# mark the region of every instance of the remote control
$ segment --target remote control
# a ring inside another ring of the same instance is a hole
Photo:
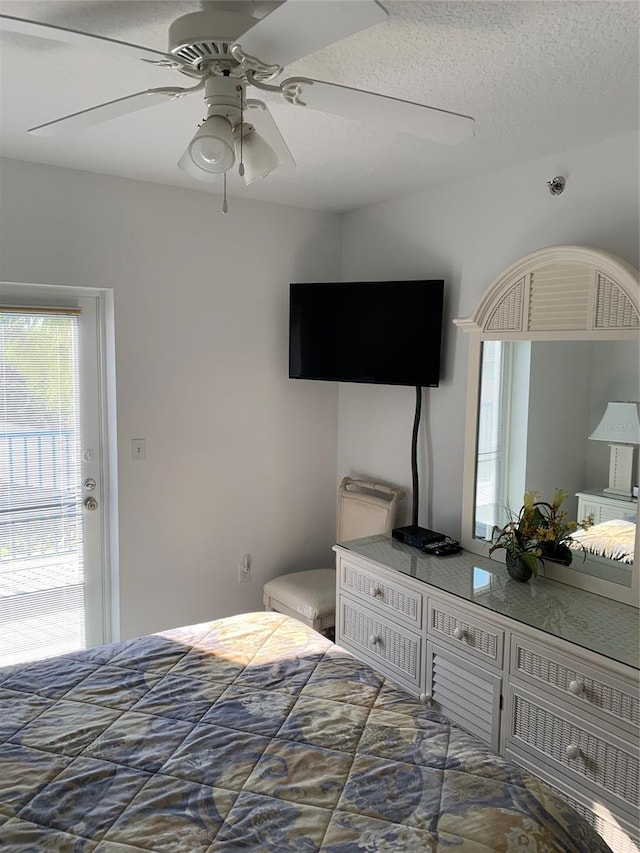
[[[423,547],[423,551],[428,554],[432,554],[438,556],[444,556],[454,554],[459,552],[463,549],[458,542],[448,537],[428,544]]]

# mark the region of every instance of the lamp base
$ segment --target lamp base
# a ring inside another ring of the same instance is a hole
[[[603,491],[610,494],[628,497],[632,497],[632,479],[634,446],[625,444],[610,444],[610,456],[609,485]]]

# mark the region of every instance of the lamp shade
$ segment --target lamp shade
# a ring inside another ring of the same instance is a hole
[[[177,163],[178,167],[188,175],[193,178],[210,183],[218,182],[222,180],[222,175],[218,173],[205,171],[195,164],[189,154],[188,148],[180,158]]]
[[[198,172],[206,173],[201,178],[207,180],[207,174],[221,174],[228,171],[233,165],[235,161],[233,130],[228,119],[220,115],[212,115],[205,120],[192,139],[178,164],[185,172],[199,178]]]
[[[596,440],[605,441],[614,444],[640,444],[640,431],[639,402],[609,402],[600,422],[589,438]]]
[[[246,186],[260,178],[264,177],[277,168],[282,165],[282,161],[273,149],[251,125],[244,125],[242,133],[242,159],[244,166],[244,179]],[[238,128],[236,132],[236,153],[239,158],[240,145]]]

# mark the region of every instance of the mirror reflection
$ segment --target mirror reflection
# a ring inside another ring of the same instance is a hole
[[[489,542],[494,525],[503,526],[520,508],[525,491],[536,490],[548,501],[557,487],[569,493],[563,506],[570,518],[580,521],[593,515],[593,526],[573,536],[583,544],[571,568],[630,587],[637,517],[638,449],[633,443],[616,444],[604,417],[612,401],[637,401],[640,397],[640,340],[483,341],[478,427],[474,537]],[[625,428],[632,441],[638,441],[633,426]],[[614,409],[619,421],[623,409]],[[639,408],[630,406],[631,416]]]

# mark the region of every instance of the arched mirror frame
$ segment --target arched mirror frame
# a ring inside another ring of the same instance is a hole
[[[637,270],[617,257],[592,248],[568,245],[544,248],[527,255],[510,265],[490,285],[474,313],[467,318],[454,320],[455,324],[470,336],[468,386],[467,394],[461,544],[470,552],[487,556],[491,544],[475,537],[476,475],[482,346],[484,341],[617,340],[637,340],[640,330],[640,288]],[[567,567],[546,563],[544,573],[545,577],[640,607],[640,524],[636,523],[635,557],[630,588]],[[504,551],[493,554],[492,559],[504,559]]]

